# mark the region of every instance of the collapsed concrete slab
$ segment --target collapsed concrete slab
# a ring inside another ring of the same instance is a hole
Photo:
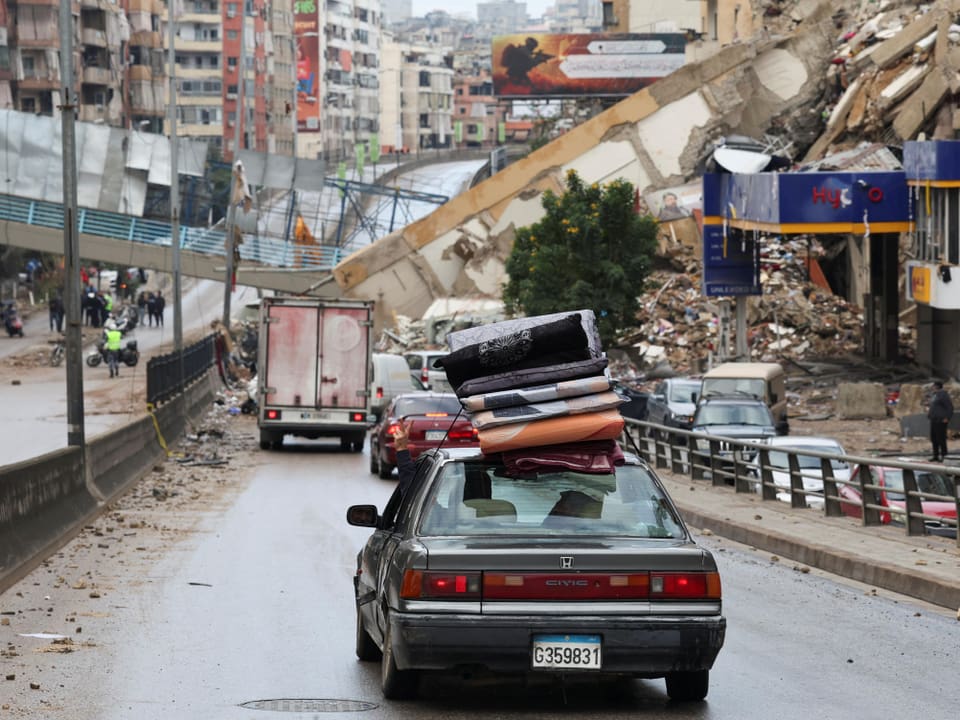
[[[791,36],[729,46],[704,61],[688,65],[588,121],[437,209],[429,216],[347,257],[333,272],[344,296],[373,299],[383,304],[379,317],[396,313],[418,317],[435,297],[499,296],[505,279],[504,266],[517,228],[534,223],[542,217],[541,197],[546,190],[563,193],[565,171],[574,169],[588,182],[606,183],[622,177],[644,193],[695,179],[706,147],[731,132],[760,136],[776,123],[787,137],[819,132],[819,117],[813,107],[823,88],[822,70],[834,51],[834,39],[828,35],[833,5],[825,1],[805,4],[803,21]]]

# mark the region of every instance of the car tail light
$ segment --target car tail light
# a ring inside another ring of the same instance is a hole
[[[658,599],[714,599],[719,600],[721,596],[721,586],[719,573],[650,573],[650,597]]]
[[[427,571],[408,569],[404,575],[400,596],[404,599],[471,599],[478,600],[481,596],[481,573],[467,573]]]
[[[378,387],[376,388],[376,392],[375,394],[377,399],[382,399],[384,395],[384,392],[382,387]]]
[[[477,430],[471,427],[472,428],[454,430],[448,431],[448,438],[451,440],[474,440],[478,438]]]
[[[351,422],[365,422],[366,418],[365,414],[360,412],[355,412],[351,414]]]
[[[429,381],[429,369],[427,365],[424,365],[421,370],[421,381],[426,385]]]
[[[397,423],[391,423],[386,430],[386,434],[391,436],[395,435],[398,430],[400,429],[400,425]]]
[[[279,420],[281,417],[281,411],[274,409],[268,409],[266,412],[266,420]]]

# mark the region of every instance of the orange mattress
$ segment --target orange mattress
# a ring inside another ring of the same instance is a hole
[[[520,422],[479,430],[479,436],[481,451],[487,454],[530,447],[591,440],[607,440],[617,438],[623,430],[624,421],[618,409],[551,418],[541,420]]]

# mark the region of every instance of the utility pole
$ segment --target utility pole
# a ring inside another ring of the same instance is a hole
[[[85,444],[83,389],[82,333],[79,242],[77,210],[77,167],[76,154],[74,73],[73,52],[73,21],[71,0],[61,0],[59,10],[62,94],[61,100],[63,183],[65,291],[64,301],[67,321],[66,339],[66,377],[68,445],[81,448],[80,470],[86,477],[86,466],[83,449]]]
[[[241,0],[240,54],[238,64],[238,82],[237,117],[234,155],[231,176],[231,186],[228,198],[229,205],[227,213],[225,246],[226,268],[222,322],[226,332],[230,335],[231,319],[231,304],[233,285],[236,220],[236,200],[234,196],[238,181],[237,163],[240,150],[246,147],[245,117],[246,73],[246,0]]]
[[[182,322],[180,222],[180,192],[178,166],[176,61],[175,47],[176,27],[175,9],[177,4],[174,0],[168,0],[168,68],[169,84],[168,107],[169,137],[171,153],[170,166],[171,177],[170,192],[170,211],[173,276],[174,333],[174,350],[177,355],[177,386],[182,392],[184,381]]]

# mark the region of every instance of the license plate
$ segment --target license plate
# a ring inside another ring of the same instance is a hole
[[[539,635],[533,637],[532,652],[532,667],[546,669],[570,669],[599,670],[602,666],[601,638],[597,635]]]
[[[325,419],[328,417],[328,413],[323,411],[307,411],[305,412],[301,412],[300,417],[304,420],[314,420]]]
[[[441,430],[426,430],[425,433],[425,441],[442,441],[447,432]]]

